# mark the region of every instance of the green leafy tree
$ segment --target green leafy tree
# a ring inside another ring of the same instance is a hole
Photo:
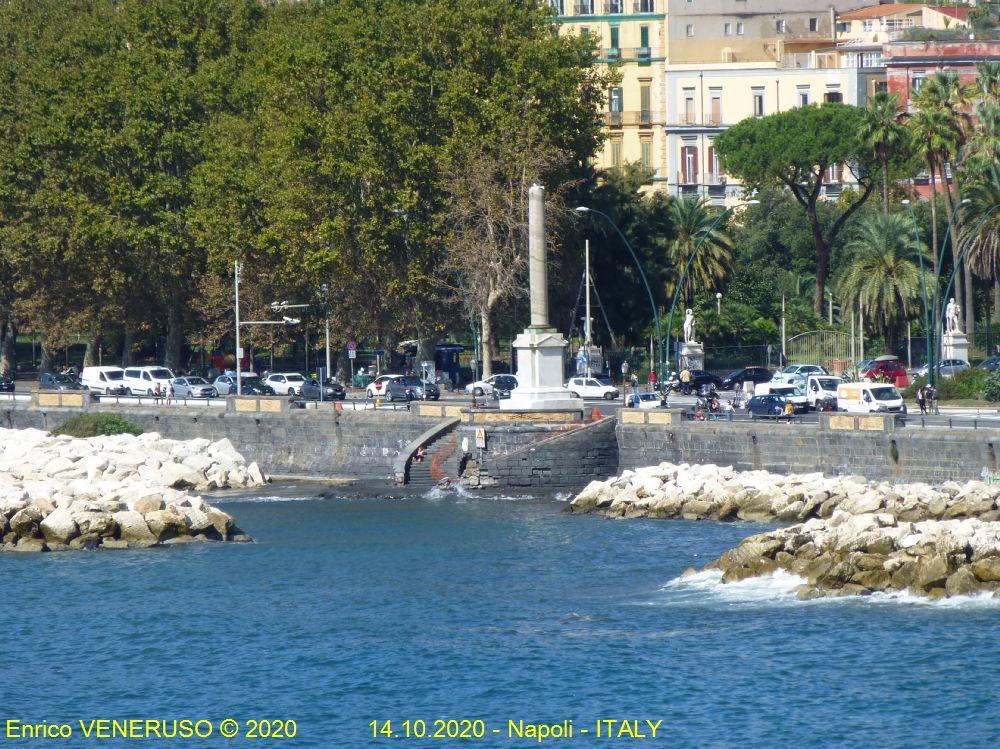
[[[836,287],[844,306],[863,310],[866,322],[883,336],[889,353],[897,351],[902,331],[906,321],[919,306],[920,290],[920,275],[916,254],[925,251],[914,236],[906,216],[899,214],[884,214],[864,218],[859,222],[855,236],[846,248],[850,255],[850,261]]]
[[[816,286],[813,308],[818,317],[822,315],[826,283],[830,268],[831,250],[852,216],[868,199],[877,184],[874,154],[861,137],[864,110],[839,103],[825,103],[818,106],[800,107],[761,118],[748,118],[721,134],[714,143],[725,171],[739,178],[748,190],[782,186],[789,190],[806,214],[816,254]],[[860,191],[842,210],[832,225],[825,229],[819,218],[819,206],[827,172],[832,168],[850,169],[859,183]]]
[[[674,237],[669,246],[669,258],[676,278],[680,278],[693,251],[700,243],[700,248],[691,261],[691,265],[682,283],[682,295],[687,306],[694,304],[695,290],[712,291],[717,289],[730,271],[733,263],[733,242],[729,231],[724,221],[713,227],[717,215],[702,198],[695,196],[680,196],[670,200],[669,217],[673,226]]]

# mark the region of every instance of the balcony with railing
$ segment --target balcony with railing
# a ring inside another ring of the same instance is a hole
[[[633,5],[633,13],[656,13],[656,0],[634,0]]]
[[[574,15],[594,15],[597,4],[596,0],[580,0],[573,5]]]
[[[626,4],[625,0],[605,0],[601,4],[601,11],[607,15],[618,15],[626,13]]]
[[[599,61],[608,62],[638,62],[640,63],[661,58],[663,55],[661,47],[614,47],[612,48],[603,48],[600,52]]]
[[[677,171],[677,183],[680,185],[696,185],[700,184],[698,174],[696,170],[685,170]]]
[[[631,111],[609,112],[602,113],[602,121],[604,125],[611,127],[634,126],[642,127],[662,124],[662,118],[658,117],[652,110],[629,110]]]
[[[568,13],[579,16],[599,15],[652,14],[657,12],[657,3],[663,0],[550,0],[550,4],[559,16],[564,16]]]

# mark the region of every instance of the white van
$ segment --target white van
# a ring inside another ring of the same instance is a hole
[[[806,396],[800,387],[790,383],[774,382],[766,382],[762,383],[757,383],[754,388],[754,396],[772,394],[781,396],[793,404],[793,407],[796,412],[804,412],[808,410],[808,404]]]
[[[815,409],[817,402],[827,399],[836,399],[839,385],[845,383],[842,378],[830,375],[810,375],[807,380],[806,387],[806,397],[810,408]]]
[[[883,383],[861,382],[839,384],[837,393],[838,410],[850,413],[893,413],[906,414],[906,406],[900,393],[894,386]]]
[[[170,385],[170,381],[174,379],[174,375],[168,368],[157,366],[144,366],[140,367],[129,367],[124,370],[123,381],[130,395],[153,395],[155,387],[159,383],[161,391],[167,392]]]
[[[93,366],[83,368],[80,378],[81,383],[85,389],[106,394],[112,394],[120,391],[124,386],[124,371],[121,367],[113,366]]]

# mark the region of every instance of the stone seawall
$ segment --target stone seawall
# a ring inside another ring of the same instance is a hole
[[[228,413],[209,408],[202,410],[187,408],[109,408],[147,431],[155,431],[169,439],[188,439],[203,438],[212,441],[228,438],[249,462],[258,462],[268,473],[312,477],[331,477],[346,476],[367,479],[391,479],[393,461],[406,446],[436,421],[432,418],[420,417],[405,411],[328,411],[294,410],[284,413]],[[74,409],[50,409],[16,407],[0,410],[0,427],[51,429],[77,413]],[[92,406],[91,411],[106,410]]]
[[[831,429],[827,418],[816,424],[797,424],[766,422],[681,422],[669,424],[620,423],[617,430],[621,469],[634,469],[667,461],[673,463],[730,465],[739,470],[766,470],[778,473],[810,473],[818,471],[828,475],[862,475],[868,479],[939,482],[948,480],[965,481],[979,477],[985,468],[990,473],[997,471],[997,451],[1000,447],[1000,429],[936,429],[894,426],[890,418],[877,417],[885,429]]]

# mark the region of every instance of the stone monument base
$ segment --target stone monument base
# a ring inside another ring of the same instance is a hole
[[[511,391],[510,398],[501,400],[499,406],[502,411],[553,411],[582,410],[584,406],[583,399],[573,397],[562,385],[564,373],[563,354],[568,342],[554,329],[546,327],[530,327],[514,340],[513,345],[517,353],[517,367],[518,387]]]
[[[698,342],[685,342],[681,345],[680,354],[680,369],[697,370],[704,369],[704,352],[703,345]]]
[[[942,359],[960,359],[968,362],[969,343],[968,338],[964,333],[958,332],[956,333],[948,333],[942,336]]]

